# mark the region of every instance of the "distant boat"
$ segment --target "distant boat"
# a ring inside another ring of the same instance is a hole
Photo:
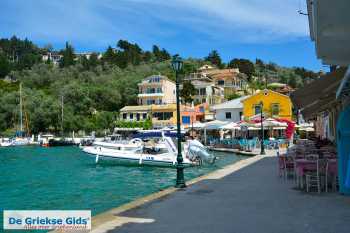
[[[29,145],[33,142],[32,141],[30,137],[26,137],[23,135],[25,135],[23,127],[23,108],[22,89],[22,85],[20,82],[19,89],[20,100],[19,107],[19,112],[20,126],[20,130],[16,132],[16,136],[15,137],[1,142],[0,145],[0,146],[4,147],[15,146],[22,146]]]
[[[76,145],[76,143],[72,140],[68,140],[64,138],[55,138],[54,135],[50,134],[44,134],[46,135],[41,135],[39,141],[40,145],[44,147],[48,147],[65,146],[69,146]]]

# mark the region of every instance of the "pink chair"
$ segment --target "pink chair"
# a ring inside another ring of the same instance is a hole
[[[279,177],[282,177],[282,174],[285,180],[288,176],[288,175],[293,174],[293,176],[295,172],[294,171],[295,166],[294,165],[294,161],[293,157],[285,154],[286,155],[279,155],[279,153],[277,154],[278,158],[278,173]]]

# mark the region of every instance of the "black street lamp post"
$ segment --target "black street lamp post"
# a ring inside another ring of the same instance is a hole
[[[261,122],[261,150],[260,154],[263,155],[267,154],[265,153],[264,142],[264,134],[263,119],[263,103],[261,100],[260,104],[261,108],[260,114],[261,120],[260,118]]]
[[[182,153],[181,144],[182,139],[181,134],[180,113],[180,109],[179,88],[179,79],[178,74],[181,69],[182,69],[183,63],[181,58],[177,55],[173,57],[172,64],[172,68],[174,69],[176,77],[176,95],[177,125],[177,141],[178,145],[177,164],[177,172],[176,183],[175,187],[180,188],[185,188],[186,186],[184,176],[184,169]]]

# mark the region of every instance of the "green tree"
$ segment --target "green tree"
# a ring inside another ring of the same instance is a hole
[[[0,78],[4,78],[11,70],[11,66],[5,55],[1,51],[0,54]]]
[[[102,60],[105,62],[112,64],[114,64],[116,59],[116,55],[112,47],[110,46],[109,45],[107,49],[104,53],[102,57]]]
[[[184,83],[183,81],[183,86],[180,92],[180,96],[182,97],[184,103],[192,103],[193,99],[193,97],[196,93],[196,90],[192,83],[189,81],[185,81]]]
[[[217,50],[212,50],[206,58],[205,56],[205,60],[210,62],[214,65],[215,65],[220,68],[222,68],[223,65],[222,62],[221,58]]]
[[[256,64],[258,68],[263,69],[265,68],[265,64],[264,64],[263,60],[256,58],[255,63]]]
[[[95,66],[99,65],[99,63],[98,54],[96,53],[92,53],[89,58],[89,67],[92,68],[97,67]]]
[[[87,57],[83,55],[79,58],[79,60],[84,69],[85,70],[89,70],[90,68],[89,58],[88,60]]]
[[[123,64],[123,67],[126,67],[125,63],[126,64],[139,65],[141,61],[142,57],[142,50],[136,43],[134,44],[127,42],[129,41],[123,40],[119,40],[117,44],[117,46],[120,50],[117,52],[121,55],[117,56],[117,59],[124,59],[118,63]]]
[[[171,58],[171,56],[169,52],[163,48],[164,49],[160,49],[157,45],[153,45],[152,50],[154,56],[156,60],[156,61],[160,62],[168,60],[172,59]]]
[[[60,61],[60,66],[61,68],[66,67],[68,67],[75,64],[75,56],[74,49],[67,41],[66,44],[65,49],[61,51],[61,53],[63,56]]]
[[[233,68],[238,68],[240,71],[248,76],[248,79],[250,82],[251,78],[255,72],[255,67],[253,63],[249,60],[245,59],[234,59],[229,62],[228,67]]]
[[[234,94],[230,94],[226,97],[229,101],[230,100],[236,99],[242,96],[236,93],[232,93]]]

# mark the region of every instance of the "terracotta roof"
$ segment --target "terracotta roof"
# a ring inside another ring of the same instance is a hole
[[[247,78],[245,74],[241,73],[240,74],[238,69],[224,69],[222,70],[216,70],[212,72],[207,74],[207,75],[213,79],[218,79],[233,78],[237,80],[238,79],[242,79],[246,80]]]

